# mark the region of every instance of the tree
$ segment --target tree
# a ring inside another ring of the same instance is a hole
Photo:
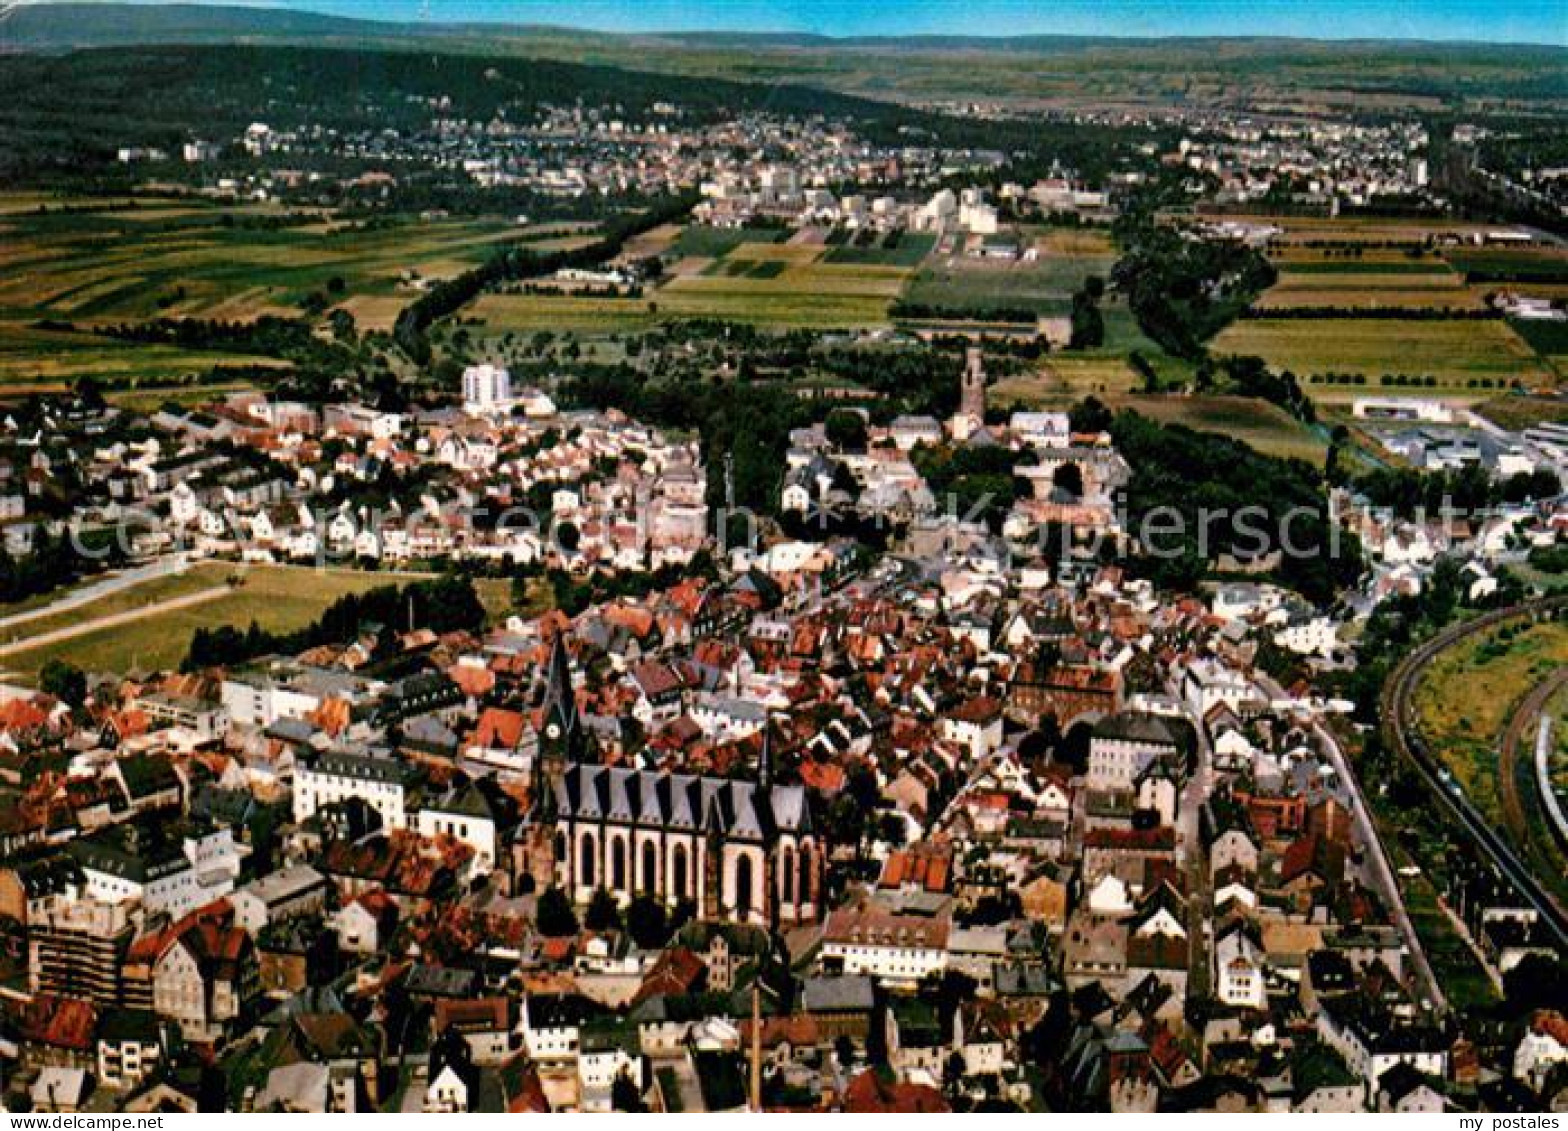
[[[76,395],[84,408],[93,411],[98,411],[104,409],[106,403],[100,382],[94,377],[90,375],[83,375],[76,380],[73,387]]]
[[[588,930],[600,932],[619,930],[622,924],[620,911],[615,899],[608,890],[601,887],[595,890],[585,914],[584,923]]]
[[[570,900],[560,888],[552,885],[539,896],[536,911],[536,924],[540,933],[548,937],[563,937],[575,935],[578,931],[578,922]]]
[[[613,1110],[619,1112],[644,1112],[646,1108],[643,1102],[640,1089],[627,1070],[623,1068],[612,1081],[611,1100]]]
[[[1538,954],[1529,954],[1504,975],[1504,987],[1507,1002],[1512,1011],[1522,1016],[1538,1008],[1545,1009],[1568,1010],[1568,963]]]
[[[827,439],[839,449],[854,451],[863,450],[866,444],[867,432],[865,419],[861,413],[851,409],[835,409],[825,418],[824,427]]]
[[[87,691],[85,674],[78,668],[60,659],[51,659],[40,669],[39,684],[42,690],[74,708],[80,707],[85,700]]]
[[[1104,320],[1093,297],[1086,292],[1078,292],[1073,298],[1070,320],[1069,349],[1095,348],[1103,344],[1105,335]]]
[[[965,1072],[965,1063],[962,1054],[957,1051],[949,1054],[943,1066],[943,1091],[949,1100],[956,1099],[962,1086]]]
[[[662,949],[669,940],[670,934],[668,919],[664,905],[654,897],[644,894],[633,899],[626,910],[626,928],[636,945],[647,950]]]
[[[1114,418],[1111,410],[1096,398],[1091,396],[1073,406],[1069,413],[1069,420],[1072,431],[1076,433],[1097,433],[1109,430]]]

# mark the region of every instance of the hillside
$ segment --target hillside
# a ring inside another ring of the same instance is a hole
[[[394,23],[277,10],[184,4],[53,3],[18,7],[0,25],[0,50],[42,52],[140,44],[282,43],[532,57],[755,82],[813,85],[848,93],[901,100],[1001,99],[1042,104],[1140,104],[1173,97],[1182,102],[1254,105],[1287,91],[1318,104],[1345,105],[1371,98],[1382,104],[1433,107],[1501,97],[1561,106],[1568,90],[1568,49],[1538,46],[1452,43],[1319,41],[1237,37],[1150,40],[1038,35],[993,39],[957,35],[838,39],[800,34],[681,33],[625,35],[522,24]]]

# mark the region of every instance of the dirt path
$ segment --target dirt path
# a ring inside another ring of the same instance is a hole
[[[154,603],[138,608],[89,620],[37,635],[20,637],[0,645],[0,656],[6,656],[58,643],[160,614],[175,611],[217,599],[234,591],[228,585],[220,585],[212,588]]]

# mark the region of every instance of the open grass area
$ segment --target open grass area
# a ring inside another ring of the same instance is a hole
[[[830,247],[824,261],[834,264],[857,264],[908,267],[917,266],[935,246],[936,236],[902,231],[880,235],[864,244],[858,241]]]
[[[135,207],[86,211],[13,211],[0,220],[0,317],[11,319],[55,318],[87,324],[176,316],[247,320],[263,314],[295,315],[306,296],[319,292],[345,304],[368,328],[388,328],[402,306],[418,296],[415,280],[449,277],[483,261],[502,243],[523,240],[542,247],[567,246],[587,237],[566,226],[526,228],[498,219],[404,219],[370,225],[340,222],[327,213],[289,213],[271,206],[222,206],[184,201],[138,200]]]
[[[1560,423],[1568,422],[1568,399],[1553,397],[1542,397],[1518,395],[1507,395],[1488,399],[1475,406],[1476,411],[1500,427],[1517,431],[1541,422]]]
[[[1081,232],[1070,241],[1045,235],[1035,243],[1038,259],[996,260],[961,254],[942,255],[929,260],[912,279],[903,296],[907,302],[954,310],[1021,309],[1038,315],[1061,316],[1071,311],[1071,298],[1090,274],[1107,275],[1116,258],[1108,238],[1101,233]]]
[[[1498,281],[1523,278],[1555,280],[1568,283],[1568,251],[1544,248],[1511,249],[1507,248],[1482,247],[1453,249],[1445,252],[1444,257],[1460,273],[1474,273]]]
[[[1276,259],[1275,263],[1280,272],[1301,275],[1393,275],[1410,276],[1433,275],[1445,277],[1453,274],[1452,268],[1440,258],[1412,258],[1401,253],[1387,253],[1351,258],[1334,258],[1321,251],[1300,249]]]
[[[1413,320],[1346,318],[1326,319],[1245,319],[1228,326],[1211,344],[1216,352],[1261,356],[1272,365],[1305,376],[1326,372],[1366,374],[1371,388],[1382,374],[1432,375],[1445,388],[1466,388],[1468,380],[1483,378],[1529,386],[1555,384],[1555,375],[1506,323],[1498,320]]]
[[[1515,332],[1543,358],[1555,367],[1560,374],[1568,374],[1568,321],[1549,321],[1534,319],[1519,319],[1509,321]]]
[[[24,642],[29,638],[223,586],[232,577],[241,583],[225,594],[182,608],[155,612],[146,617],[30,649],[25,647],[0,658],[0,669],[31,679],[49,659],[59,658],[91,671],[173,668],[183,659],[195,628],[225,625],[247,626],[253,621],[270,631],[291,631],[308,625],[338,597],[429,575],[335,569],[208,562],[195,565],[183,573],[157,578],[61,614],[39,618],[10,630],[4,643]],[[503,580],[484,580],[476,583],[483,604],[494,619],[510,611],[510,584]]]
[[[691,225],[681,232],[670,247],[672,254],[683,257],[690,256],[709,258],[721,257],[743,244],[782,243],[789,234],[786,229],[763,228],[719,228],[700,225]]]
[[[174,346],[120,341],[85,332],[43,329],[27,322],[0,318],[0,388],[7,392],[59,392],[79,377],[92,376],[107,387],[134,388],[142,385],[167,386],[193,381],[216,370],[242,371],[253,368],[289,368],[288,363],[265,357],[200,350],[184,350]]]
[[[1322,436],[1275,405],[1255,398],[1217,395],[1176,396],[1164,395],[1131,395],[1111,398],[1106,402],[1114,408],[1129,407],[1164,424],[1177,424],[1201,431],[1215,432],[1243,442],[1265,454],[1285,458],[1296,458],[1315,465],[1322,465],[1328,445]]]
[[[1424,874],[1401,881],[1406,904],[1413,926],[1421,939],[1429,961],[1451,1007],[1462,1009],[1496,1004],[1500,996],[1475,953],[1460,934],[1451,915],[1439,902],[1438,895],[1429,878]]]
[[[529,333],[540,331],[604,334],[645,330],[658,324],[660,303],[650,299],[600,298],[560,294],[502,294],[486,293],[464,309],[464,318],[478,318],[486,333],[499,334],[508,332]]]
[[[655,289],[636,299],[561,295],[487,294],[477,299],[465,312],[479,319],[490,333],[566,330],[587,334],[637,331],[674,319],[716,318],[778,329],[808,328],[845,329],[887,326],[888,309],[910,273],[908,267],[827,262],[828,247],[819,242],[763,242],[731,239],[721,255],[688,258]],[[699,245],[708,249],[723,244],[714,233],[734,235],[727,230],[688,228],[681,239],[700,231]]]
[[[1435,754],[1481,811],[1499,823],[1503,822],[1498,787],[1498,740],[1519,697],[1555,669],[1568,663],[1568,624],[1550,622],[1517,629],[1505,628],[1480,636],[1437,657],[1417,690],[1415,698],[1422,732]]]
[[[1324,264],[1312,263],[1306,271],[1293,264],[1280,265],[1278,282],[1261,296],[1256,305],[1262,310],[1325,307],[1348,309],[1385,308],[1475,310],[1483,307],[1481,293],[1465,284],[1462,277],[1438,264],[1430,271],[1425,261],[1402,264],[1361,264],[1346,260],[1344,266],[1354,264],[1358,270],[1321,270]]]
[[[1006,378],[990,388],[991,403],[1029,408],[1066,408],[1091,392],[1115,411],[1126,407],[1165,424],[1176,424],[1237,439],[1266,454],[1321,465],[1328,445],[1322,436],[1274,405],[1258,399],[1239,396],[1147,394],[1138,391],[1139,381],[1129,368],[1110,359],[1100,363],[1088,358],[1076,367],[1067,358],[1053,358],[1037,373]]]

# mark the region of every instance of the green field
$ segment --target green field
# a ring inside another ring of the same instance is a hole
[[[1568,321],[1547,321],[1532,319],[1521,319],[1509,321],[1515,332],[1543,357],[1554,365],[1560,373],[1568,374]]]
[[[1568,664],[1568,625],[1552,622],[1532,626],[1510,637],[1491,632],[1439,655],[1416,691],[1415,702],[1422,731],[1434,753],[1481,811],[1501,825],[1503,818],[1498,790],[1498,740],[1519,697],[1556,668]]]
[[[1044,373],[1004,379],[990,389],[992,402],[1004,406],[1066,408],[1091,392],[1115,411],[1127,407],[1164,424],[1182,425],[1195,430],[1218,433],[1243,442],[1265,454],[1321,465],[1328,447],[1322,436],[1274,405],[1258,399],[1237,396],[1146,394],[1135,391],[1139,383],[1130,369],[1087,360],[1080,366],[1069,365],[1070,358],[1051,358]]]
[[[174,346],[121,341],[85,332],[42,329],[22,321],[0,320],[0,384],[9,392],[47,392],[64,390],[77,377],[92,376],[107,387],[125,388],[177,386],[218,369],[289,368],[288,363],[265,357],[183,349]]]
[[[1444,256],[1459,272],[1475,272],[1499,279],[1523,276],[1568,282],[1568,252],[1540,249],[1475,248],[1446,251]]]
[[[722,257],[744,244],[778,243],[787,238],[790,233],[784,229],[739,227],[735,228],[720,228],[694,224],[683,230],[670,247],[670,252],[677,257],[692,256],[706,258]]]
[[[39,618],[8,630],[5,644],[14,644],[38,635],[222,586],[232,577],[242,582],[226,594],[183,608],[158,612],[140,619],[30,649],[24,648],[0,657],[0,669],[31,678],[50,659],[59,658],[90,671],[122,672],[138,667],[146,670],[176,667],[186,653],[192,633],[199,627],[247,626],[253,621],[271,631],[289,631],[308,626],[336,598],[424,575],[366,571],[208,562],[197,564],[181,574],[155,579],[64,613]],[[504,614],[510,606],[509,582],[479,581],[480,596],[493,617]]]
[[[685,257],[681,268],[639,299],[556,295],[484,294],[467,309],[491,333],[563,330],[591,334],[640,331],[673,319],[715,318],[777,329],[811,328],[830,329],[874,328],[888,325],[888,308],[905,283],[910,269],[891,265],[827,263],[825,245],[804,243],[721,241],[716,236],[732,236],[729,230],[690,228],[675,244],[677,250],[687,235],[700,231],[699,246],[710,249],[728,243],[723,253],[710,259],[693,255]]]
[[[1430,275],[1447,276],[1452,274],[1452,269],[1440,259],[1398,257],[1358,258],[1341,259],[1330,258],[1318,259],[1287,259],[1276,263],[1282,273],[1322,275],[1350,275],[1363,274],[1386,275]]]
[[[893,235],[881,236],[871,243],[844,243],[831,246],[825,256],[825,261],[834,264],[916,267],[936,245],[936,237],[928,234],[900,232]]]
[[[1443,387],[1465,388],[1469,379],[1482,378],[1533,385],[1554,383],[1554,377],[1528,345],[1501,320],[1293,319],[1257,318],[1238,321],[1220,333],[1212,343],[1215,352],[1262,356],[1272,365],[1303,376],[1327,372],[1367,374],[1370,389],[1382,374],[1433,375]]]
[[[345,304],[368,328],[388,328],[401,307],[418,296],[415,280],[448,277],[484,261],[501,242],[524,240],[541,247],[566,246],[585,238],[561,227],[526,229],[501,220],[409,219],[368,225],[339,222],[326,213],[289,215],[279,208],[260,206],[225,207],[171,200],[145,200],[130,208],[83,211],[13,212],[0,219],[0,319],[18,321],[50,318],[86,324],[180,316],[243,320],[265,314],[295,315],[306,296],[319,292]]]
[[[989,260],[962,254],[946,255],[928,261],[911,281],[903,296],[906,302],[955,310],[1020,309],[1047,316],[1064,316],[1071,310],[1071,298],[1091,273],[1106,277],[1116,258],[1108,238],[1100,233],[1073,233],[1071,242],[1060,236],[1042,238],[1036,246],[1039,257],[1033,261]]]
[[[1395,263],[1328,262],[1307,264],[1281,263],[1277,283],[1261,295],[1256,305],[1261,310],[1322,307],[1343,309],[1386,308],[1477,310],[1483,306],[1481,293],[1465,284],[1463,278],[1440,263],[1415,262]],[[1355,270],[1339,270],[1343,266],[1353,266]],[[1335,270],[1322,270],[1331,263]]]

